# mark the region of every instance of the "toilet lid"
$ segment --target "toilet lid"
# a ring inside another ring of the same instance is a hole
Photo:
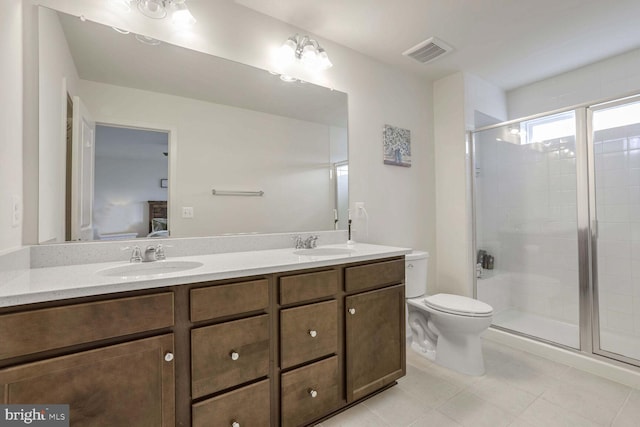
[[[492,314],[493,309],[490,305],[475,299],[470,298],[458,295],[440,293],[432,296],[424,298],[424,303],[431,308],[445,312],[455,314],[460,314],[470,316],[487,316]]]

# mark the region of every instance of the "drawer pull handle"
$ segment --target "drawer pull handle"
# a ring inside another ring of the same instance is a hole
[[[240,423],[236,421],[234,421],[231,423],[231,427],[240,427]]]
[[[315,338],[317,335],[317,331],[315,330],[309,330],[308,333],[312,338]]]
[[[164,358],[166,362],[171,362],[174,358],[174,357],[173,353],[169,352],[167,352],[166,354],[165,352]]]
[[[317,391],[313,389],[309,389],[308,392],[311,398],[313,398],[317,397],[318,393]]]
[[[354,308],[349,308],[348,311],[351,315],[354,315],[356,313],[356,309]]]
[[[232,351],[230,354],[231,359],[234,361],[238,360],[239,358],[239,353],[235,351]]]

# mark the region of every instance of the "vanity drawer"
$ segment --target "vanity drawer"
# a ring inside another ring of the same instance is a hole
[[[270,426],[270,391],[269,380],[265,380],[192,405],[192,427],[231,427],[235,421],[241,426]]]
[[[293,275],[280,278],[279,291],[280,304],[283,305],[331,296],[335,295],[338,290],[338,274],[337,270],[330,270],[303,274]]]
[[[269,288],[267,279],[261,279],[259,280],[191,289],[190,294],[190,317],[192,322],[207,320],[254,311],[265,310],[269,304]]]
[[[400,259],[350,267],[345,268],[345,291],[349,292],[354,291],[402,283],[405,275],[405,264],[404,259]]]
[[[281,375],[281,398],[282,414],[281,418],[283,426],[298,426],[321,416],[329,413],[336,408],[340,401],[339,396],[339,385],[340,381],[337,355],[328,359],[285,373]]]
[[[115,299],[7,314],[0,317],[0,360],[18,356],[142,332],[174,326],[174,315],[173,292],[156,294]]]
[[[192,390],[193,398],[197,398],[268,375],[269,367],[269,319],[267,314],[259,316],[191,330],[192,366]]]
[[[333,300],[300,307],[285,309],[280,312],[281,344],[281,366],[283,369],[337,352],[337,302]]]

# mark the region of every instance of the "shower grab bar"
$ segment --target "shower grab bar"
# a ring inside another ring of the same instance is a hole
[[[212,191],[212,195],[217,196],[255,196],[260,197],[264,195],[264,191],[258,190],[260,191],[225,191],[213,189]]]

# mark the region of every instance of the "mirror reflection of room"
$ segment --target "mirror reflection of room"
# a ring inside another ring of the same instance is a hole
[[[128,128],[105,125],[96,125],[93,224],[96,239],[103,240],[128,239],[140,237],[168,237],[167,225],[168,161],[169,152],[167,132],[142,129]]]
[[[39,7],[40,147],[39,243],[156,237],[193,237],[245,233],[271,233],[346,229],[348,200],[347,94],[305,82],[286,82],[264,70],[165,43],[155,45],[143,44],[132,34],[122,34],[112,28],[43,7]],[[111,127],[110,132],[148,129],[164,134],[167,142],[156,153],[168,152],[163,173],[145,173],[136,168],[126,171],[104,164],[100,138],[101,126]],[[60,130],[68,100],[72,104],[70,148],[65,149]],[[147,190],[133,189],[148,180]],[[107,171],[115,175],[120,170],[118,177],[103,178]],[[233,194],[219,197],[213,191]],[[71,153],[65,164],[65,151]],[[258,192],[260,197],[245,197]]]

